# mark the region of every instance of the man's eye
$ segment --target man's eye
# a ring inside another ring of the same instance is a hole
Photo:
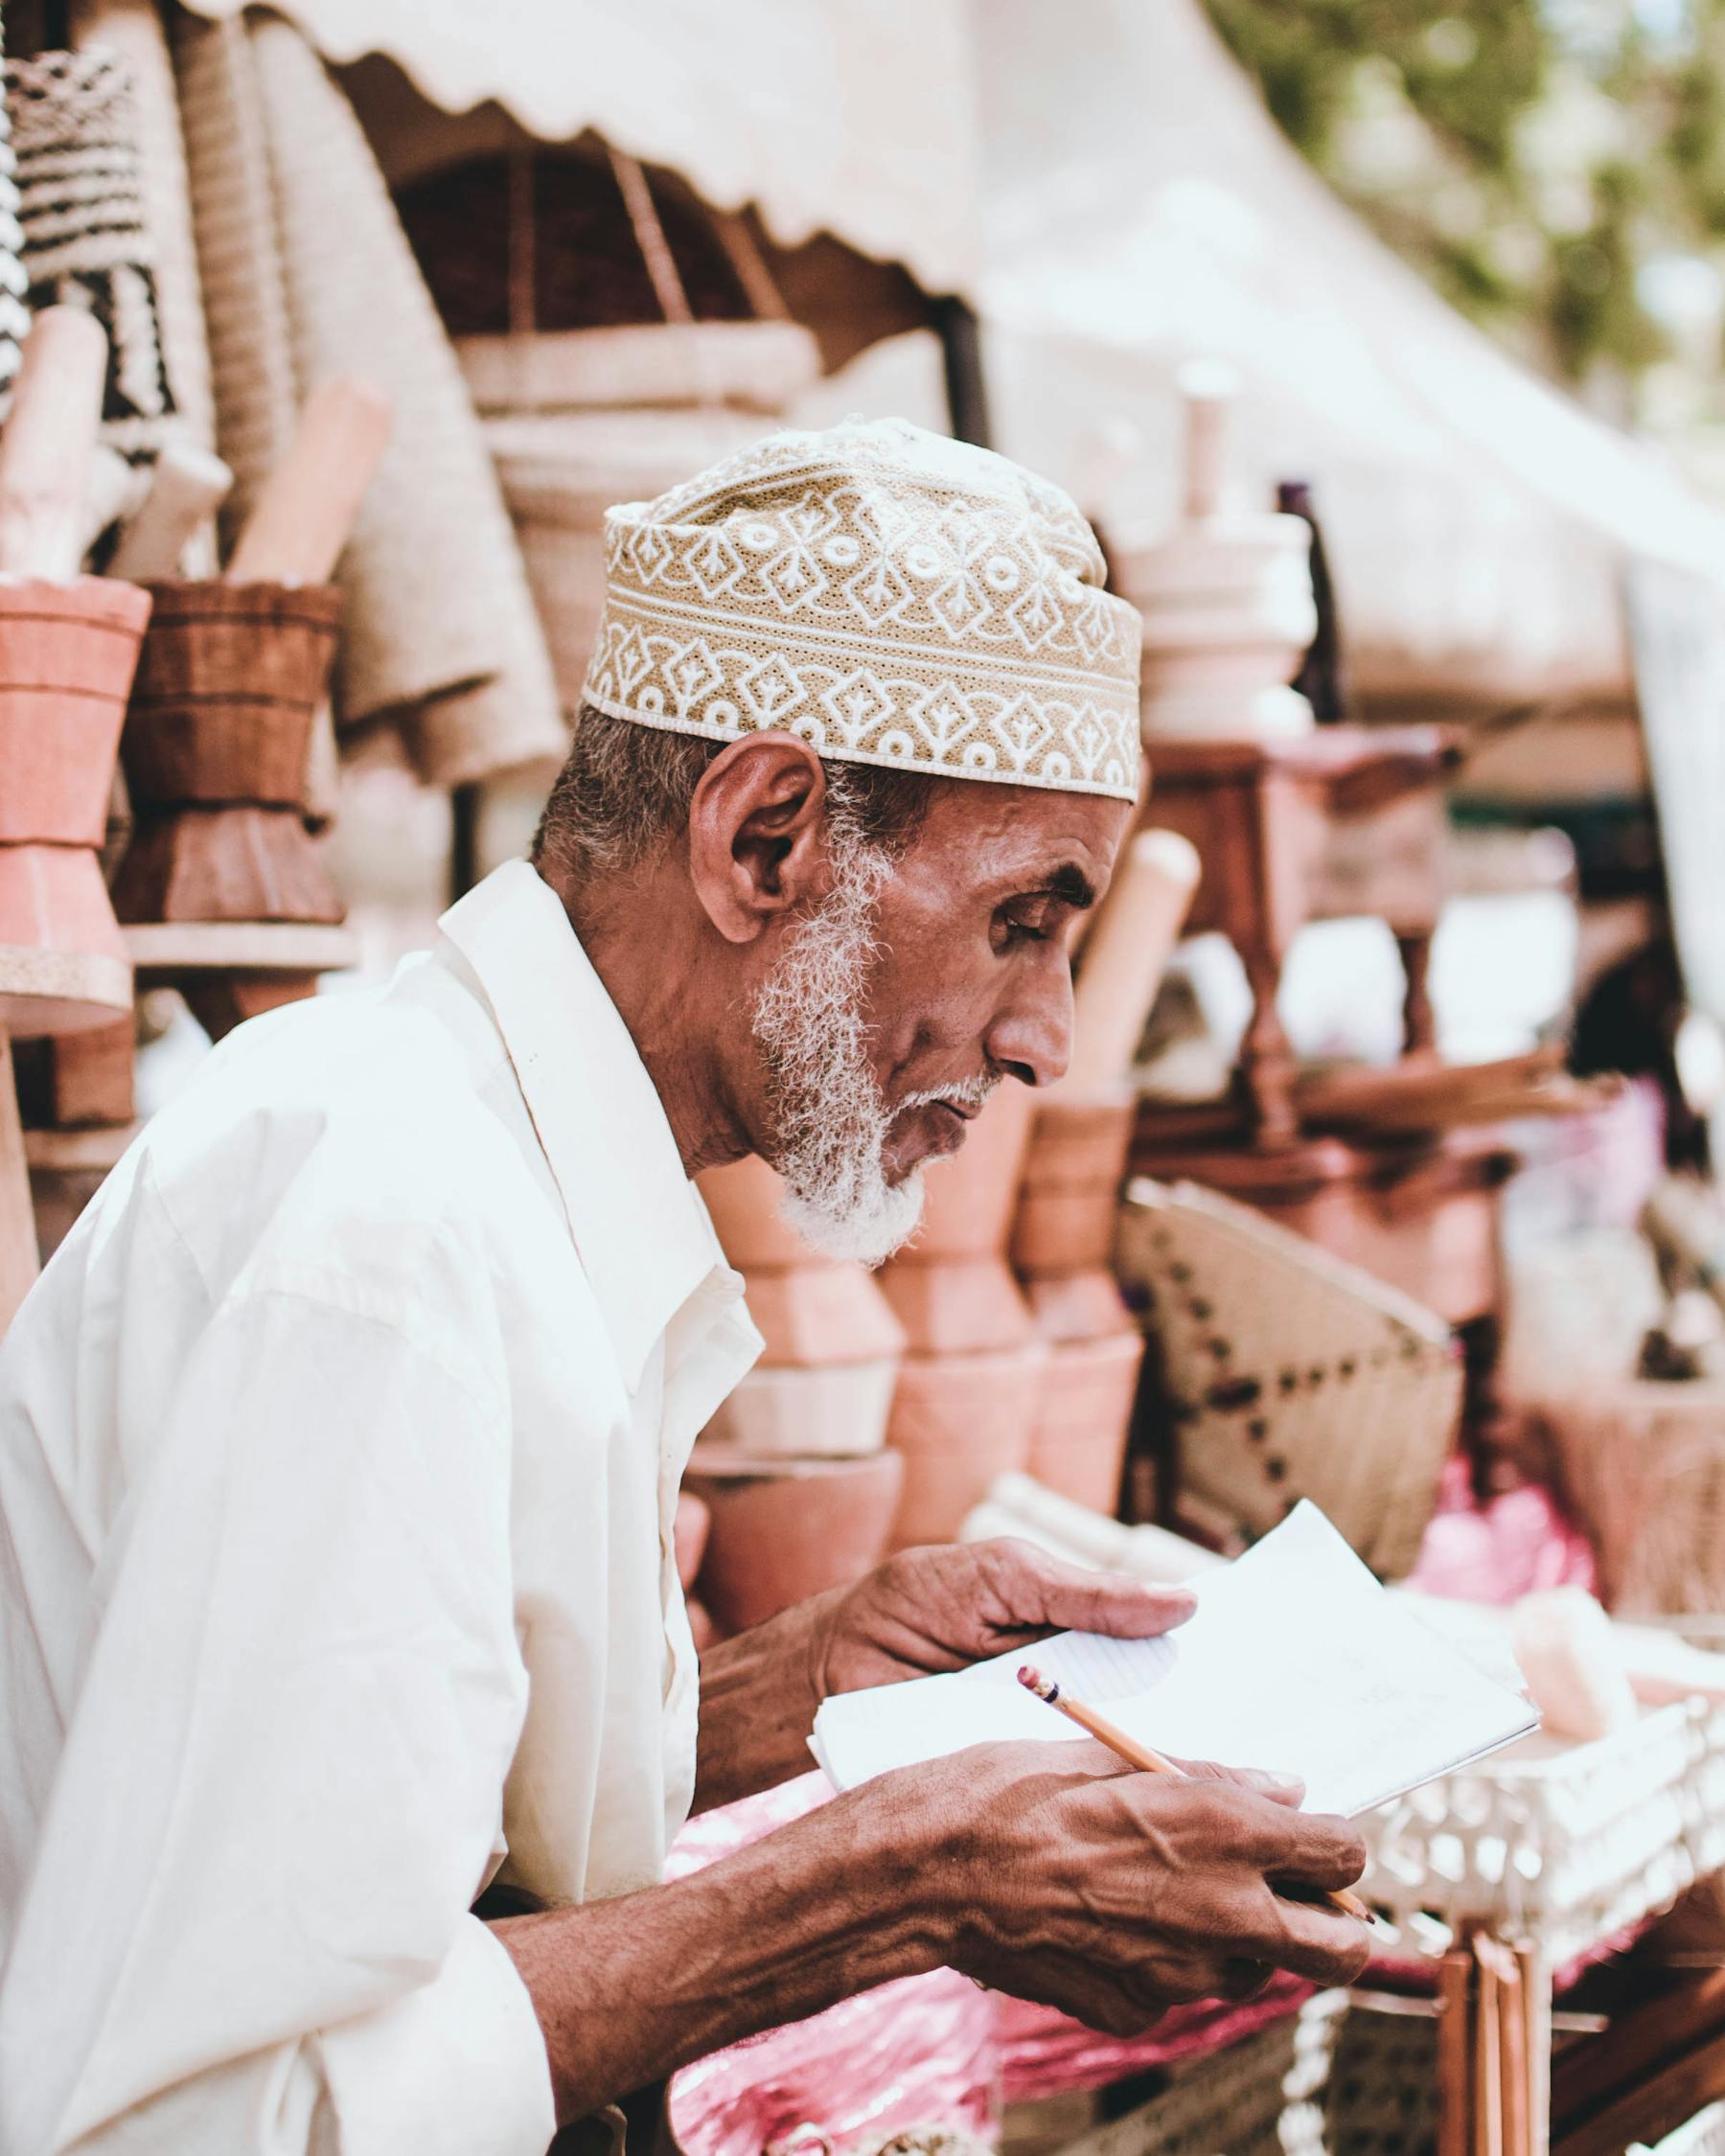
[[[1046,941],[1048,933],[1045,917],[1041,916],[1031,919],[1022,917],[1006,916],[1004,923],[1005,938],[1010,945],[1026,941],[1039,942]]]

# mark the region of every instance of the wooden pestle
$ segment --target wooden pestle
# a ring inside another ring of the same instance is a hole
[[[1131,840],[1087,942],[1074,995],[1074,1042],[1070,1067],[1058,1087],[1043,1098],[1078,1098],[1116,1091],[1124,1078],[1198,883],[1201,864],[1195,847],[1182,836],[1164,829],[1140,833]]]
[[[184,443],[169,443],[158,455],[150,489],[140,509],[124,530],[108,573],[139,583],[175,578],[184,547],[226,496],[233,482],[229,468],[214,454]]]
[[[25,344],[11,412],[0,437],[0,573],[60,582],[77,577],[81,562],[93,465],[104,401],[108,339],[93,315],[79,307],[56,306],[36,314]]]
[[[339,376],[321,381],[309,396],[288,449],[264,480],[224,574],[229,583],[322,584],[330,579],[389,437],[393,413],[386,398],[359,378]]]

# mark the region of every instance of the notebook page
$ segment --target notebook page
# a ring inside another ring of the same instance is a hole
[[[1237,1562],[1202,1579],[1195,1617],[1161,1640],[1126,1642],[1070,1633],[965,1671],[828,1700],[817,1713],[813,1750],[829,1778],[843,1789],[886,1771],[988,1741],[1077,1741],[1081,1734],[1016,1684],[1018,1666],[1028,1659],[1141,1741],[1179,1755],[1300,1775],[1307,1782],[1307,1808],[1355,1814],[1486,1754],[1534,1726],[1536,1717],[1519,1695],[1482,1673],[1450,1643],[1389,1595],[1314,1505],[1305,1502]]]

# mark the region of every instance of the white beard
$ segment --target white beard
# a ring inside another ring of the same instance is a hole
[[[868,1057],[864,1001],[870,964],[876,952],[873,906],[892,865],[884,850],[835,833],[835,885],[824,903],[793,936],[756,998],[751,1025],[767,1064],[769,1102],[775,1128],[774,1166],[786,1183],[782,1217],[807,1243],[829,1257],[877,1266],[908,1239],[920,1219],[924,1191],[920,1166],[896,1184],[888,1181],[883,1158],[894,1116],[937,1100],[978,1105],[995,1081],[982,1078],[909,1097],[889,1112]]]

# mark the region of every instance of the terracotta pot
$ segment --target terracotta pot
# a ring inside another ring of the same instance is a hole
[[[1022,1347],[1037,1336],[1024,1294],[1001,1255],[993,1254],[930,1264],[891,1262],[880,1273],[880,1287],[904,1331],[911,1354],[924,1358],[1000,1351]]]
[[[1097,1267],[1025,1281],[1024,1291],[1039,1336],[1052,1344],[1108,1339],[1138,1329],[1112,1271]]]
[[[1134,1115],[1134,1101],[1124,1097],[1102,1100],[1055,1100],[1041,1108],[1032,1128],[1011,1246],[1012,1263],[1022,1274],[1037,1276],[1107,1266],[1112,1251],[1120,1190],[1124,1181]]]
[[[696,1448],[684,1481],[710,1508],[712,1527],[699,1585],[701,1598],[723,1630],[743,1631],[815,1594],[856,1579],[881,1560],[894,1515],[905,1465],[888,1450],[864,1458],[823,1461],[764,1462],[734,1455],[702,1441]]]
[[[781,1217],[782,1178],[760,1157],[751,1156],[724,1167],[706,1170],[695,1181],[730,1264],[746,1273],[762,1269],[825,1263]]]
[[[901,1360],[897,1353],[874,1362],[821,1365],[810,1367],[772,1367],[759,1365],[740,1382],[709,1422],[706,1436],[747,1455],[774,1459],[854,1456],[879,1452],[884,1443]]]
[[[926,1171],[926,1201],[921,1224],[912,1242],[891,1261],[894,1267],[929,1266],[947,1259],[1003,1254],[1016,1204],[1036,1101],[1032,1090],[1015,1081],[1003,1082],[971,1124],[962,1149],[952,1158],[931,1162]]]
[[[155,584],[152,623],[144,644],[121,748],[134,814],[134,833],[114,885],[116,908],[125,921],[340,921],[344,910],[305,825],[305,784],[310,730],[334,654],[341,599],[333,586],[201,582]]]
[[[904,1332],[873,1276],[862,1266],[828,1259],[806,1245],[781,1218],[782,1180],[765,1161],[753,1157],[699,1177],[698,1185],[729,1261],[746,1274],[748,1307],[765,1341],[760,1371],[895,1364],[907,1346]],[[862,1450],[866,1446],[806,1444],[799,1451]]]
[[[21,1118],[26,1128],[67,1129],[129,1125],[134,1117],[135,1019],[130,1015],[60,1038],[19,1042],[14,1063]]]
[[[804,1268],[746,1271],[748,1307],[766,1342],[761,1367],[808,1369],[897,1362],[906,1349],[906,1334],[880,1287],[862,1267],[816,1260]]]
[[[888,1445],[905,1456],[904,1491],[890,1537],[893,1548],[955,1538],[963,1520],[999,1475],[1026,1468],[1040,1404],[1040,1392],[1047,1351],[1040,1342],[1000,1353],[908,1359],[902,1368],[888,1430]]]
[[[23,1035],[110,1021],[115,1004],[128,1005],[129,964],[102,876],[97,850],[104,840],[121,724],[150,601],[146,590],[112,579],[80,578],[67,584],[23,581],[0,585],[0,944],[38,956],[44,968],[45,991],[0,999],[0,1021]],[[55,959],[94,959],[116,985],[105,1003],[58,999],[51,984]]]
[[[1029,1452],[1028,1472],[1039,1483],[1108,1516],[1116,1512],[1143,1349],[1142,1338],[1134,1330],[1098,1339],[1059,1344],[1051,1349],[1039,1402],[1039,1411]]]
[[[701,1569],[710,1529],[710,1513],[703,1500],[690,1491],[679,1491],[674,1521],[674,1547],[678,1580],[685,1590],[691,1587]]]

